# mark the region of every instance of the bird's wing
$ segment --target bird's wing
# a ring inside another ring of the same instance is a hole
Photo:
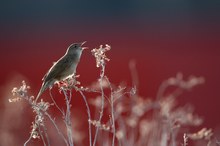
[[[48,75],[50,71],[59,60],[57,62],[53,62],[52,65],[52,66],[47,72],[42,79],[43,82]]]
[[[59,78],[59,74],[60,76],[61,74],[65,69],[70,67],[71,66],[70,59],[69,61],[68,57],[64,56],[55,63],[53,65],[45,75],[42,80],[45,82],[46,82],[53,78]]]

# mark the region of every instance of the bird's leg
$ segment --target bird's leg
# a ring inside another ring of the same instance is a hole
[[[67,80],[63,80],[62,82],[62,86],[66,88],[67,88],[69,84]]]
[[[64,80],[60,80],[62,81],[56,82],[56,83],[59,89],[59,92],[61,95],[62,89],[67,89],[69,85],[68,82],[69,81]]]
[[[57,82],[59,81],[55,82],[55,83],[58,87],[60,95],[62,90],[60,89],[63,87],[62,83],[63,85],[62,81]]]

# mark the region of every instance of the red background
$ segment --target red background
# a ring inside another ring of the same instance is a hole
[[[178,2],[170,1],[164,2],[160,1],[154,2],[134,2],[130,1],[124,2],[95,2],[93,3],[85,1],[79,2],[42,2],[34,3],[25,1],[20,3],[16,2],[11,3],[7,2],[1,4],[0,45],[0,66],[1,106],[0,110],[4,111],[4,104],[7,99],[5,96],[10,96],[9,92],[13,86],[19,86],[19,82],[23,79],[27,80],[31,88],[31,92],[36,95],[41,85],[41,80],[44,75],[53,62],[63,55],[69,45],[74,42],[87,41],[86,45],[91,49],[97,47],[101,44],[108,44],[112,46],[112,50],[106,54],[111,60],[107,64],[106,73],[112,82],[117,83],[125,81],[131,86],[130,79],[131,80],[128,64],[130,60],[136,60],[140,83],[140,95],[154,98],[157,90],[161,82],[171,76],[175,76],[177,72],[182,72],[185,77],[190,75],[203,76],[206,80],[205,84],[195,88],[192,92],[184,94],[179,100],[182,103],[190,103],[194,105],[196,113],[205,118],[204,127],[218,128],[220,121],[219,114],[220,98],[219,86],[220,76],[220,10],[218,1],[205,2],[201,1],[200,3],[185,1]],[[88,85],[98,78],[98,70],[95,66],[95,61],[90,52],[86,50],[83,55],[77,71],[80,75],[80,80],[84,85]],[[24,76],[18,79],[18,75]]]

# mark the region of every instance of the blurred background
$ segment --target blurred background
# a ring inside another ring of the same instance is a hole
[[[0,64],[1,68],[0,75],[0,113],[5,116],[9,110],[5,108],[11,93],[11,89],[15,86],[19,86],[22,80],[26,80],[31,87],[32,94],[36,95],[41,85],[41,80],[44,75],[51,66],[53,62],[60,58],[65,52],[67,47],[74,42],[87,41],[86,45],[91,49],[97,47],[102,44],[111,44],[112,50],[106,54],[111,60],[107,64],[106,73],[112,82],[118,84],[123,81],[131,87],[131,74],[129,68],[129,62],[132,60],[136,62],[138,74],[140,82],[139,88],[141,96],[155,98],[158,88],[162,81],[181,72],[186,78],[191,75],[202,76],[206,79],[205,84],[195,88],[190,92],[183,94],[179,100],[180,104],[191,103],[195,108],[195,112],[205,119],[204,126],[219,130],[220,120],[219,116],[220,96],[219,88],[220,74],[220,0],[214,0],[208,1],[202,0],[198,1],[186,0],[142,0],[138,1],[130,0],[93,1],[85,0],[71,0],[61,1],[57,0],[35,1],[23,0],[21,1],[0,1]],[[80,64],[76,73],[81,74],[79,79],[84,86],[89,85],[99,77],[99,71],[95,66],[95,60],[88,50],[83,53]],[[29,132],[27,128],[23,140],[21,137],[21,144],[28,136]],[[19,128],[15,125],[12,129],[20,133]],[[16,118],[9,115],[8,119],[15,120]],[[31,124],[22,119],[26,126]],[[13,111],[14,105],[9,105],[11,111]],[[23,107],[18,107],[21,113]],[[2,124],[1,128],[6,125]],[[77,106],[77,99],[75,103]]]

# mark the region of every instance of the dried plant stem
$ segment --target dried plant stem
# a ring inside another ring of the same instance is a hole
[[[73,139],[72,129],[71,114],[71,110],[70,112],[71,105],[70,103],[71,99],[71,95],[68,97],[66,90],[62,89],[63,92],[65,96],[66,106],[65,122],[66,127],[67,131],[67,135],[69,144],[70,146],[74,146]]]
[[[157,101],[161,99],[162,98],[165,91],[169,85],[166,80],[165,82],[164,80],[164,83],[163,81],[159,88],[157,94],[156,99]]]
[[[114,111],[114,97],[111,92],[111,111],[112,125],[112,130],[113,134],[112,141],[112,146],[114,146],[115,142],[116,133],[115,124]]]
[[[167,140],[168,134],[166,130],[167,130],[167,127],[163,126],[163,129],[161,135],[160,146],[167,146],[167,142],[169,142]]]
[[[58,133],[63,139],[67,146],[69,145],[68,142],[62,132],[60,131],[55,122],[47,112],[46,114],[53,124],[56,129]],[[65,115],[65,112],[62,110],[61,109],[57,104],[52,95],[50,91],[50,96],[54,104],[61,113],[63,117],[67,117]],[[71,99],[72,98],[68,99],[71,100]],[[67,102],[66,103],[67,105]]]
[[[38,126],[39,128],[40,133],[42,138],[45,146],[51,146],[50,145],[49,137],[46,131],[46,127],[45,126]],[[44,141],[45,141],[44,138],[43,133],[42,135],[40,127],[44,128],[43,129],[43,132],[45,136],[47,141],[47,145],[46,144]]]
[[[111,111],[111,131],[113,135],[112,136],[112,146],[116,145],[115,144],[116,133],[115,122],[115,114],[114,116],[115,113],[114,108],[114,104],[113,99],[114,101],[114,95],[113,97],[112,92],[110,96],[112,97],[110,97],[111,99],[110,105]]]
[[[186,133],[184,133],[183,138],[183,142],[184,140],[183,146],[187,146],[188,144],[188,137]]]
[[[30,142],[30,141],[32,137],[32,135],[30,135],[28,139],[27,141],[26,139],[26,143],[25,141],[24,146],[27,146],[28,142]]]
[[[138,94],[139,84],[139,79],[137,70],[136,65],[136,64],[135,60],[131,60],[129,63],[129,67],[131,75],[132,81],[133,88],[134,86],[136,90],[136,94]],[[132,96],[135,97],[137,96]]]
[[[57,104],[53,97],[51,92],[49,92],[51,98],[53,102],[56,107],[61,113],[64,117],[65,114],[63,110],[61,110],[61,109]]]
[[[92,146],[92,135],[91,124],[90,119],[91,121],[91,114],[90,110],[86,97],[80,89],[79,91],[80,93],[83,98],[87,109],[88,119],[89,133],[89,145]]]
[[[113,137],[112,138],[112,146],[116,145],[115,144],[116,131],[115,127],[115,123],[114,108],[114,100],[113,89],[109,80],[106,76],[105,78],[107,81],[109,85],[110,91],[111,92],[110,95],[111,93],[110,98],[111,113],[112,128]]]
[[[98,121],[98,123],[102,123],[101,122],[103,116],[104,106],[104,100],[105,98],[103,86],[103,80],[105,72],[105,65],[103,64],[101,64],[101,71],[99,81],[101,92],[101,106],[100,113]],[[94,137],[93,146],[95,146],[99,130],[100,127],[98,126],[97,125],[95,135]]]
[[[51,117],[49,113],[45,112],[46,117],[47,116],[54,126],[58,133],[62,138],[66,144],[68,146],[68,143],[65,137],[58,127],[56,123],[55,124],[55,120]]]
[[[45,129],[44,125],[39,125],[41,124],[36,123],[38,126],[37,125],[39,133],[41,138],[44,145],[44,146],[48,146],[47,145],[46,143],[40,127],[43,127],[44,132],[43,130],[43,132],[45,135],[48,145],[49,146],[50,146],[49,136],[48,135],[46,131],[46,127]],[[36,104],[31,101],[33,100],[29,100],[28,97],[23,98],[28,101],[28,102],[31,106],[32,107],[37,107],[37,105]],[[26,146],[29,141],[30,141],[33,136],[32,132],[30,136],[28,139],[24,144],[24,146]],[[43,112],[41,109],[40,113],[41,111],[42,115],[46,114],[44,113],[46,112],[42,113]]]

